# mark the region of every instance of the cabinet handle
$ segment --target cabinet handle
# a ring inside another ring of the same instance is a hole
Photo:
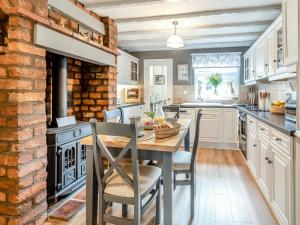
[[[270,64],[265,64],[265,67],[268,67],[269,65]]]
[[[281,142],[281,138],[277,138],[275,139],[277,142]]]
[[[256,147],[258,145],[254,144],[253,143],[253,147]]]
[[[253,121],[249,121],[249,123],[253,123]]]
[[[269,159],[269,157],[265,157],[265,160],[268,161]]]
[[[270,164],[273,163],[271,160],[266,161]]]
[[[264,128],[260,128],[261,131],[265,131],[265,129]]]

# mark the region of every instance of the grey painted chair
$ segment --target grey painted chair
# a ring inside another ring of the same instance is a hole
[[[198,141],[200,125],[200,121],[202,114],[200,109],[197,114],[196,121],[195,137],[194,142],[192,148],[192,152],[182,151],[177,151],[174,155],[173,161],[174,183],[174,189],[177,186],[191,185],[191,191],[192,211],[193,214],[194,210],[194,205],[192,200],[194,197],[195,189],[194,191],[195,183],[195,159],[198,147]],[[186,174],[185,179],[183,180],[177,180],[177,175],[179,174]]]
[[[161,169],[156,167],[138,164],[138,156],[137,143],[136,128],[134,124],[109,123],[103,122],[93,123],[93,148],[94,160],[99,188],[99,224],[103,225],[107,223],[122,225],[140,225],[142,215],[154,199],[156,198],[156,223],[160,223],[160,185]],[[97,135],[123,136],[130,139],[129,143],[121,150],[117,157],[113,157],[113,156],[103,142]],[[127,218],[122,211],[122,217],[112,216],[106,209],[112,203],[119,203],[123,205],[133,205],[134,209],[134,218]],[[132,163],[124,164],[120,165],[120,160],[126,155],[131,155]],[[108,170],[105,170],[102,163],[103,157],[104,157],[109,161],[111,166]],[[146,197],[148,201],[143,201]]]
[[[104,113],[104,122],[112,122],[123,123],[123,119],[122,110],[118,108],[119,109],[109,110],[110,111],[105,110],[103,111]]]
[[[172,105],[168,106],[163,106],[162,109],[164,113],[172,112],[176,113],[174,117],[175,118],[179,118],[179,115],[180,109],[179,105]]]

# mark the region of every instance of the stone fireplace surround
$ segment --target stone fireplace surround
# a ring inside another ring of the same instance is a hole
[[[94,32],[91,39],[87,41],[80,36],[77,22],[67,18],[57,11],[48,6],[48,0],[0,0],[0,224],[6,225],[25,224],[43,224],[47,217],[46,188],[47,168],[47,157],[46,132],[51,112],[51,74],[47,72],[46,57],[51,57],[51,53],[46,54],[46,50],[34,44],[34,24],[40,24],[94,46],[117,56],[117,31],[113,21],[108,17],[101,18],[94,13],[84,9],[83,5],[74,0],[70,1],[80,8],[101,21],[105,24],[106,36]],[[116,103],[116,68],[112,66],[98,66],[75,59],[68,58],[68,115],[75,115],[77,119],[86,121],[92,118],[103,119],[102,110],[113,108]]]

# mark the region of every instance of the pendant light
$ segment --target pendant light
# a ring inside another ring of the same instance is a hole
[[[184,45],[182,38],[176,34],[176,27],[178,24],[178,22],[177,21],[173,21],[174,29],[174,34],[169,37],[167,41],[167,47],[171,48],[175,48],[175,49],[183,47]]]

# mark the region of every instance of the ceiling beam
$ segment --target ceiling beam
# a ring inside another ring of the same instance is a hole
[[[216,10],[202,11],[183,13],[178,14],[162,15],[155,16],[139,17],[115,19],[116,22],[120,24],[121,23],[126,23],[143,22],[148,21],[167,20],[176,19],[191,18],[207,16],[225,15],[228,14],[242,14],[264,12],[277,11],[281,11],[281,7],[280,3],[275,5],[259,6],[255,7],[239,8],[226,9]]]
[[[106,7],[111,7],[118,6],[118,7],[122,5],[134,5],[138,4],[153,3],[161,2],[163,0],[118,0],[114,1],[104,1],[100,2],[90,3],[85,4],[85,7],[89,9],[94,9]]]
[[[274,21],[270,20],[266,20],[262,21],[258,21],[244,22],[231,23],[221,24],[217,24],[198,26],[193,26],[189,27],[177,28],[178,31],[182,32],[186,32],[198,30],[216,29],[221,28],[243,27],[250,26],[267,26],[269,25]],[[144,35],[156,33],[170,33],[170,30],[166,29],[162,29],[144,30],[138,30],[138,28],[135,29],[137,30],[131,31],[122,31],[118,32],[118,34],[119,36],[124,35]]]
[[[247,32],[243,33],[235,33],[227,34],[229,33],[223,34],[205,35],[198,35],[195,37],[191,38],[182,36],[184,42],[194,41],[204,39],[224,38],[237,37],[247,37],[251,36],[258,37],[263,33],[261,32]],[[136,44],[149,42],[154,43],[159,43],[166,42],[166,39],[164,38],[160,38],[152,39],[154,38],[150,38],[148,39],[135,39],[118,41],[118,44],[121,45]]]
[[[192,44],[188,44],[183,47],[184,48],[176,49],[172,49],[168,48],[164,45],[165,46],[150,46],[134,47],[122,46],[121,45],[122,49],[126,50],[130,52],[145,51],[161,51],[159,50],[168,51],[191,49],[208,48],[233,47],[248,47],[252,45],[255,41],[254,40],[252,41],[245,41],[225,42],[216,42],[208,43]]]

